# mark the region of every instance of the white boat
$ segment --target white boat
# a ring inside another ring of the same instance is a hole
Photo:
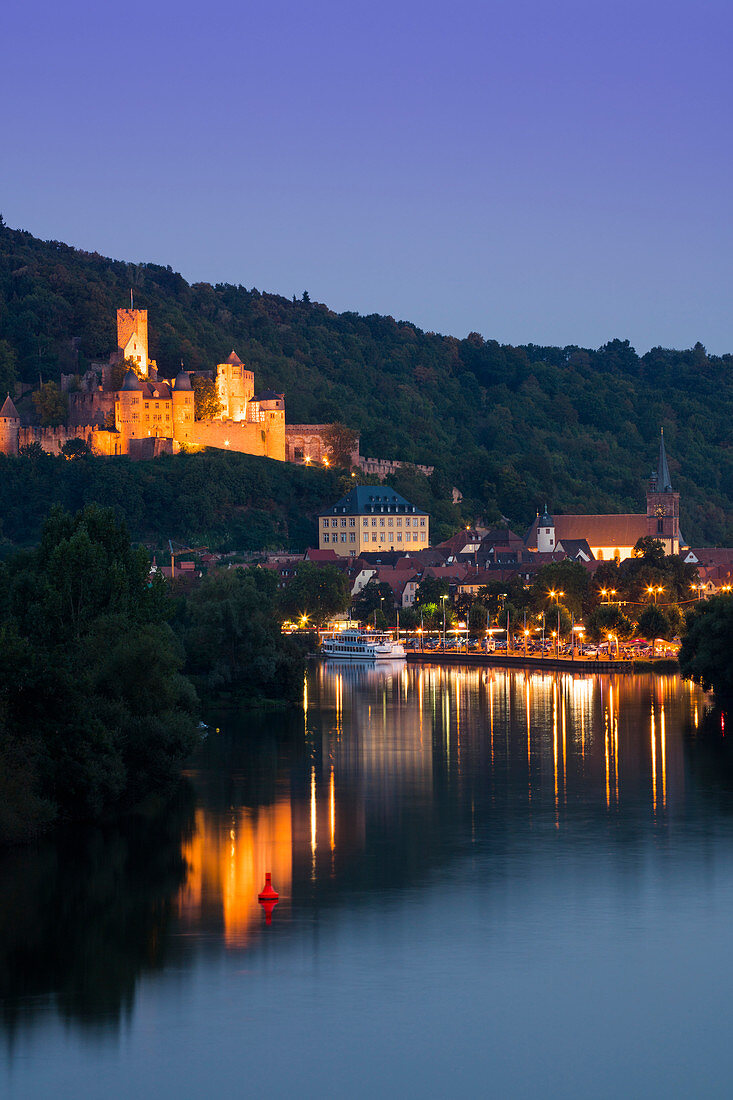
[[[373,661],[378,660],[398,660],[406,658],[404,646],[398,641],[394,641],[390,633],[386,632],[367,631],[358,629],[345,629],[347,630],[329,632],[322,635],[321,644],[321,652],[324,658]]]

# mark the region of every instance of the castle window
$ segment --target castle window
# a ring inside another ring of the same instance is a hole
[[[376,527],[377,523],[377,519],[376,518],[372,518],[372,527]]]
[[[422,532],[420,536],[420,540],[423,542],[427,541],[426,540],[426,537],[424,532]]]
[[[347,539],[346,533],[342,533],[341,536],[341,542],[344,543],[348,540]]]
[[[346,527],[347,523],[346,519],[342,517],[341,521],[341,525],[342,527]]]
[[[363,520],[363,526],[367,528],[369,520],[365,517]]]
[[[394,522],[391,516],[388,520],[388,526],[392,527]]]
[[[426,522],[424,518],[421,518],[420,521],[420,526],[423,527],[425,526],[425,522]]]
[[[660,518],[657,522],[657,534],[664,534],[664,521]]]
[[[377,540],[377,535],[376,531],[372,533],[372,541],[376,542]]]
[[[323,539],[324,543],[328,543],[330,540],[330,536],[329,532],[324,532],[323,535]]]
[[[405,526],[408,527],[410,526],[411,522],[410,518],[406,516],[405,521]]]
[[[356,522],[354,518],[350,518],[349,522],[349,526],[352,527],[354,527]]]
[[[389,540],[390,542],[394,542],[394,532],[390,531],[389,534]]]
[[[400,518],[398,518],[396,522],[397,527],[401,527],[402,525],[402,519]]]
[[[380,518],[380,527],[384,527],[385,526],[385,522],[384,518]]]
[[[356,536],[355,532],[350,532],[349,537],[349,541],[351,542],[355,542],[356,540]]]
[[[380,537],[379,541],[382,542],[386,541],[385,540],[385,534],[384,532],[380,532]]]
[[[398,531],[397,534],[397,542],[401,542],[402,540],[402,532]]]

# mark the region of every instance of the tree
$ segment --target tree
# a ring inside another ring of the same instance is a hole
[[[352,456],[358,446],[358,433],[339,422],[334,422],[325,428],[322,434],[323,441],[331,452],[334,465],[349,469],[352,464]]]
[[[686,632],[683,637],[679,657],[680,670],[683,676],[698,683],[706,690],[713,690],[720,696],[727,699],[733,697],[733,596],[728,594],[711,597],[695,607],[686,617]]]
[[[439,605],[442,596],[448,596],[449,592],[448,580],[427,576],[420,583],[417,588],[415,602],[417,607],[423,607],[430,604],[434,604]]]
[[[124,378],[128,371],[132,370],[138,378],[142,377],[137,361],[129,358],[121,358],[112,366],[110,383],[112,389],[116,391],[121,388]]]
[[[270,571],[253,567],[246,569],[235,569],[206,578],[200,587],[188,599],[183,629],[188,669],[200,685],[210,691],[230,686],[249,695],[261,694],[293,700],[301,693],[304,666],[303,655],[296,642],[281,633],[281,621],[276,576]]]
[[[286,612],[295,618],[306,614],[311,621],[320,627],[327,619],[347,610],[350,602],[350,593],[347,579],[343,571],[333,565],[320,566],[306,561],[299,567],[296,575],[285,590],[283,601]]]
[[[585,637],[591,641],[599,641],[605,639],[610,634],[622,641],[632,637],[634,633],[634,623],[614,604],[600,604],[585,620]]]
[[[0,404],[4,399],[6,393],[12,394],[17,378],[17,355],[15,350],[7,340],[0,340]]]
[[[192,381],[194,393],[195,419],[215,419],[221,416],[222,408],[219,398],[215,381],[199,375],[194,375]]]
[[[32,400],[42,426],[57,426],[66,422],[68,414],[68,399],[55,382],[49,381],[40,385],[39,389],[32,394]]]
[[[659,540],[648,536],[638,539],[632,551],[633,558],[642,558],[647,564],[660,569],[664,567],[665,556],[663,543]]]
[[[32,796],[23,824],[28,832],[47,824],[54,818],[93,818],[136,800],[172,781],[195,742],[196,694],[182,672],[184,653],[167,623],[162,582],[149,584],[147,553],[133,549],[126,531],[110,510],[91,505],[73,516],[57,507],[48,516],[38,548],[5,561],[0,571],[0,717],[5,739],[0,755],[13,766],[7,745],[23,746],[22,784]]]
[[[638,617],[637,626],[638,633],[642,636],[653,640],[658,639],[670,640],[678,633],[679,625],[678,617],[680,611],[675,607],[677,615],[670,615],[667,607],[662,607],[651,604],[642,610]]]
[[[89,457],[92,453],[91,448],[85,440],[80,438],[74,438],[66,441],[61,447],[61,452],[67,460],[74,460]]]
[[[567,559],[562,561],[549,563],[541,567],[536,576],[532,588],[531,604],[535,611],[550,611],[555,602],[548,596],[551,591],[563,593],[562,602],[576,617],[580,617],[586,605],[589,583],[589,574],[580,563]]]
[[[361,590],[353,600],[352,606],[355,617],[362,622],[370,621],[375,611],[383,614],[386,621],[392,618],[392,613],[394,609],[394,594],[390,585],[385,582],[380,583],[373,577]]]

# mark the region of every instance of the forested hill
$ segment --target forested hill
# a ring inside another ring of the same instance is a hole
[[[137,307],[149,309],[150,353],[164,373],[175,373],[182,358],[187,369],[210,368],[234,348],[256,374],[256,385],[285,391],[288,422],[344,421],[361,432],[363,454],[433,464],[464,492],[470,511],[495,519],[502,513],[521,528],[546,501],[555,512],[642,510],[647,478],[656,460],[659,427],[664,426],[673,481],[682,494],[682,528],[687,540],[696,544],[731,542],[733,356],[709,357],[700,343],[687,352],[656,348],[640,358],[626,341],[613,340],[599,349],[501,345],[474,333],[464,340],[424,332],[408,323],[377,315],[336,314],[305,296],[297,301],[237,285],[190,284],[168,267],[115,261],[0,226],[0,386],[6,390],[14,368],[22,380],[48,379],[107,355],[115,345],[115,310],[127,304],[132,286]]]

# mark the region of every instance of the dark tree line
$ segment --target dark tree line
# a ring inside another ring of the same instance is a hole
[[[653,464],[659,427],[664,426],[675,484],[682,494],[682,528],[692,545],[733,542],[730,524],[733,453],[728,445],[733,410],[732,355],[709,356],[701,344],[681,351],[657,347],[640,357],[626,340],[613,339],[599,349],[501,345],[474,332],[464,340],[424,332],[392,317],[334,312],[304,296],[297,300],[229,284],[190,284],[168,267],[114,261],[0,226],[0,380],[5,387],[15,376],[32,383],[57,379],[60,371],[82,371],[93,358],[107,356],[115,343],[115,309],[128,300],[130,285],[140,306],[150,311],[150,352],[164,373],[176,374],[182,358],[187,369],[209,369],[234,347],[257,376],[257,385],[284,391],[290,422],[342,422],[361,433],[362,453],[429,464],[464,492],[469,513],[494,520],[503,514],[521,529],[545,499],[556,512],[636,511],[642,508],[646,478]]]

